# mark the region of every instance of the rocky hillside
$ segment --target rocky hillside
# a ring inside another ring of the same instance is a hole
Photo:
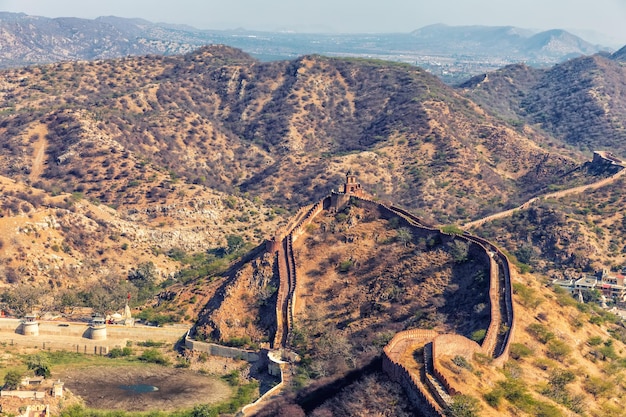
[[[412,209],[426,209],[435,222],[447,222],[496,209],[537,190],[574,167],[579,155],[564,156],[536,145],[547,138],[529,128],[518,132],[489,115],[432,76],[418,68],[367,61],[333,59],[311,56],[285,62],[259,63],[239,51],[224,47],[208,47],[183,57],[142,57],[108,61],[67,63],[5,71],[3,82],[1,129],[5,152],[0,157],[0,172],[12,178],[28,179],[41,189],[80,192],[103,203],[123,208],[158,198],[160,189],[148,169],[169,175],[169,181],[180,180],[228,193],[241,193],[276,206],[294,208],[317,199],[339,184],[344,172],[354,167],[362,181],[380,198],[390,198]],[[36,154],[43,162],[32,172]],[[490,202],[478,197],[489,190]]]
[[[626,115],[626,91],[623,81],[626,77],[626,68],[621,61],[624,52],[619,51],[613,55],[597,55],[577,58],[544,70],[535,69],[521,65],[510,66],[497,71],[476,77],[460,86],[464,94],[490,111],[504,116],[520,123],[536,124],[549,134],[566,144],[585,151],[601,149],[612,150],[621,154],[626,153],[626,131],[623,121]]]
[[[238,50],[214,45],[183,56],[167,57],[152,56],[90,62],[71,62],[3,71],[0,99],[0,174],[43,191],[50,197],[63,193],[114,209],[119,217],[155,231],[168,227],[178,231],[157,244],[165,251],[178,246],[190,252],[223,246],[228,233],[243,236],[248,243],[259,243],[271,232],[285,211],[313,202],[339,186],[346,171],[352,168],[368,190],[378,198],[393,200],[434,223],[463,222],[518,203],[556,183],[565,187],[571,171],[579,166],[584,157],[575,152],[550,147],[554,139],[530,127],[504,123],[419,68],[376,61],[331,59],[311,55],[291,61],[260,63]],[[537,81],[536,71],[517,65],[506,70],[515,72],[519,91]],[[512,113],[523,105],[513,99],[520,93],[502,93],[502,113]],[[25,211],[7,201],[4,206],[7,217],[23,215]]]
[[[538,206],[520,212],[507,219],[498,220],[480,227],[479,233],[498,242],[525,263],[538,270],[560,279],[570,273],[579,274],[583,271],[597,271],[604,268],[621,269],[626,263],[626,245],[621,237],[626,230],[626,218],[621,209],[626,201],[626,197],[623,192],[625,184],[622,179],[614,184],[587,193],[544,202]]]
[[[127,19],[112,17],[103,17],[93,20],[74,18],[49,18],[2,12],[0,16],[0,67],[15,67],[25,65],[46,63],[59,61],[103,59],[130,55],[161,54],[174,54],[188,52],[204,43],[199,39],[194,39],[191,33],[184,35],[179,31],[165,27],[140,19]]]

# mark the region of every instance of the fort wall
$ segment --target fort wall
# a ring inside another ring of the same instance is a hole
[[[470,256],[489,265],[489,284],[490,324],[486,332],[482,346],[462,335],[442,335],[433,338],[432,347],[433,374],[451,395],[460,393],[448,379],[439,361],[443,355],[462,356],[471,359],[474,353],[479,352],[496,357],[494,364],[502,367],[508,358],[509,347],[515,327],[513,319],[513,308],[510,275],[510,266],[507,256],[488,241],[474,238],[470,235],[459,235],[445,233],[438,229],[425,225],[420,219],[403,209],[378,203],[366,198],[360,197],[360,204],[366,203],[372,208],[376,207],[383,218],[399,217],[404,227],[409,226],[415,234],[430,235],[436,233],[445,238],[462,240],[469,244]],[[412,331],[398,333],[385,348],[386,367],[407,391],[412,391],[415,398],[429,398],[429,394],[435,396],[440,404],[445,404],[445,400],[439,393],[434,382],[427,375],[423,377],[428,389],[412,374],[409,379],[402,377],[403,372],[411,373],[397,361],[402,352],[393,352],[397,345],[405,344],[407,340],[416,337]],[[505,332],[503,342],[498,346],[501,330]],[[435,409],[430,410],[436,413],[441,413]],[[422,392],[425,388],[430,392]]]
[[[443,410],[449,399],[448,394],[454,395],[460,393],[448,379],[440,361],[442,357],[460,355],[470,360],[477,351],[497,358],[497,365],[501,367],[508,358],[509,345],[514,329],[510,265],[505,255],[488,241],[467,234],[461,235],[447,233],[426,224],[420,219],[403,209],[375,201],[362,192],[357,195],[333,193],[312,206],[300,209],[292,221],[271,240],[266,243],[266,250],[276,252],[278,265],[279,285],[276,313],[277,317],[277,330],[274,341],[274,349],[288,345],[293,322],[297,293],[297,262],[292,249],[293,242],[305,232],[307,227],[324,209],[334,211],[341,209],[354,197],[360,205],[378,211],[381,218],[391,219],[397,217],[403,227],[409,227],[416,237],[429,237],[436,233],[443,241],[457,239],[468,243],[470,256],[489,266],[489,284],[490,322],[482,346],[462,335],[439,335],[432,330],[415,329],[401,332],[395,335],[383,350],[383,370],[404,388],[411,402],[427,417],[443,415]],[[404,351],[419,341],[430,342],[428,355],[424,355],[424,370],[422,375],[416,375],[401,363]],[[210,352],[212,348],[221,356],[237,352],[237,358],[252,352],[215,345],[192,341],[186,338],[186,346],[197,351],[201,345]],[[267,397],[269,393],[244,409],[244,415]],[[503,319],[505,324],[503,342],[498,345]],[[275,388],[283,387],[285,375],[281,364],[281,384]]]
[[[428,390],[416,376],[400,363],[391,359],[386,353],[383,353],[382,367],[384,372],[389,376],[391,380],[401,385],[404,389],[411,403],[416,409],[420,410],[420,414],[426,417],[437,417],[441,416],[443,412],[442,408],[429,394]]]
[[[2,390],[0,393],[0,397],[14,397],[24,399],[41,399],[45,398],[46,393],[42,391],[25,391],[11,390],[13,391],[6,390]]]
[[[199,352],[207,353],[211,355],[228,358],[239,359],[254,363],[260,359],[260,355],[258,352],[215,344],[211,343],[196,341],[190,338],[189,338],[188,333],[185,337],[185,346],[189,349]]]

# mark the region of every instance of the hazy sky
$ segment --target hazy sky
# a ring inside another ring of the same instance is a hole
[[[155,22],[184,23],[203,29],[220,29],[239,28],[263,30],[292,30],[304,32],[408,32],[433,23],[443,23],[451,25],[510,25],[534,29],[550,29],[554,28],[592,30],[602,33],[620,43],[626,44],[626,0],[374,0],[318,0],[312,1],[284,0],[0,0],[0,11],[23,12],[28,14],[50,17],[70,16],[89,18],[110,15],[125,17],[139,17]]]

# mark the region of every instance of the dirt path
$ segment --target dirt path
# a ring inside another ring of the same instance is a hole
[[[29,178],[31,181],[35,181],[40,178],[44,170],[45,157],[46,155],[47,141],[45,137],[48,132],[44,125],[40,125],[30,130],[29,135],[38,134],[40,139],[33,143],[34,148],[33,157],[33,161]]]
[[[148,411],[158,410],[163,411],[190,408],[197,404],[216,403],[227,399],[231,393],[230,387],[221,380],[190,371],[154,365],[152,366],[138,365],[116,367],[98,366],[76,369],[66,369],[52,374],[53,378],[59,378],[65,383],[65,387],[83,399],[88,407],[105,410]],[[130,390],[129,386],[139,386],[136,391]],[[155,387],[155,390],[146,390],[145,387]]]
[[[626,174],[626,162],[622,161],[619,165],[624,168],[612,176],[598,181],[594,183],[546,194],[532,198],[527,201],[518,207],[490,215],[467,223],[461,226],[462,229],[467,230],[473,227],[478,227],[488,222],[498,219],[508,217],[515,213],[515,212],[529,208],[532,204],[539,200],[544,200],[554,198],[560,198],[569,195],[597,189],[613,183]]]

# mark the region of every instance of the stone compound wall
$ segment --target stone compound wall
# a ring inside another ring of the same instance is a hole
[[[274,339],[273,348],[286,347],[291,337],[296,299],[297,281],[297,268],[292,246],[294,241],[304,233],[307,227],[324,209],[330,205],[330,197],[326,197],[313,205],[299,210],[292,222],[265,246],[277,252],[276,260],[278,264],[279,284],[276,312],[277,322],[277,330]]]
[[[15,391],[2,390],[0,393],[0,397],[14,397],[24,399],[40,399],[45,398],[45,392],[41,391],[21,391],[13,390]]]
[[[194,351],[207,353],[211,355],[229,358],[245,360],[249,362],[254,362],[260,360],[260,355],[258,352],[210,343],[196,341],[190,338],[188,334],[185,337],[185,346],[189,349]]]
[[[399,383],[405,390],[410,402],[415,408],[419,409],[421,414],[425,417],[438,417],[442,415],[443,411],[441,406],[429,396],[425,394],[427,390],[419,379],[405,367],[401,364],[390,359],[387,355],[383,355],[382,367],[384,372],[395,382]],[[412,387],[409,389],[406,387]]]

